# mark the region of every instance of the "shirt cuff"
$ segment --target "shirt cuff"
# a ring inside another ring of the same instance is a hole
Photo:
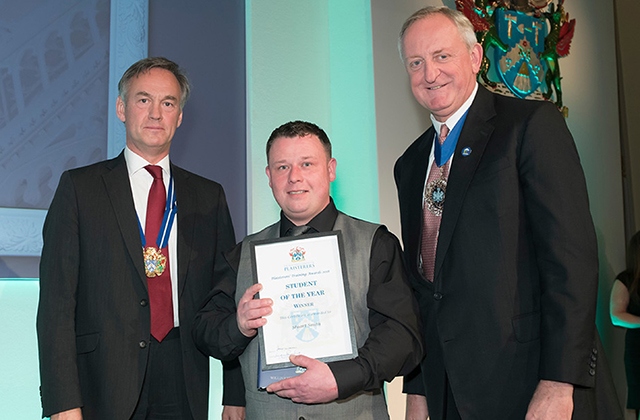
[[[352,360],[346,360],[344,361],[330,362],[328,365],[332,372],[336,381],[338,388],[338,399],[345,399],[362,390],[364,386],[364,381],[362,377],[362,371],[360,366]]]
[[[407,394],[411,394],[426,395],[425,389],[420,366],[418,366],[411,372],[403,377],[403,393]]]

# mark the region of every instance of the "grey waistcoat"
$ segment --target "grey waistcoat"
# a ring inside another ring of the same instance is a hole
[[[385,398],[381,390],[370,392],[360,392],[349,398],[328,403],[310,405],[294,403],[288,399],[284,399],[257,389],[258,341],[256,337],[248,346],[240,357],[245,387],[247,420],[267,419],[282,420],[303,418],[307,420],[320,419],[345,420],[362,419],[389,419]],[[366,300],[369,284],[371,245],[378,225],[356,219],[339,212],[333,229],[342,231],[354,323],[357,346],[362,347],[371,331],[368,322],[369,311]],[[236,305],[247,288],[253,284],[251,270],[250,241],[275,238],[279,237],[280,226],[279,222],[253,235],[246,237],[243,242],[241,258],[238,273],[236,293]]]

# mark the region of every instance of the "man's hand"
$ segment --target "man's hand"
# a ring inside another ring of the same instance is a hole
[[[406,411],[405,420],[427,420],[429,416],[428,408],[426,398],[425,396],[417,394],[407,394],[406,403]]]
[[[525,420],[538,420],[542,419],[563,420],[571,420],[573,409],[573,384],[545,380],[541,380],[538,385],[530,402]]]
[[[240,332],[247,337],[251,337],[255,336],[257,332],[257,328],[261,327],[266,324],[267,320],[263,317],[272,313],[272,307],[273,301],[270,299],[253,299],[254,295],[258,293],[263,287],[259,284],[255,284],[248,288],[238,303],[237,312],[237,321]]]
[[[83,418],[81,410],[81,408],[76,408],[62,412],[57,413],[52,415],[50,418],[52,420],[82,420]]]
[[[224,406],[222,414],[222,420],[245,420],[245,407],[235,406]]]
[[[338,398],[338,387],[334,376],[327,364],[312,358],[301,355],[292,355],[289,359],[294,364],[306,368],[305,372],[298,376],[286,379],[272,384],[267,387],[268,392],[275,393],[281,397],[291,399],[293,402],[309,404],[330,402]]]

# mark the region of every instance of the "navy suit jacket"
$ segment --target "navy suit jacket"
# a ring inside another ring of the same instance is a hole
[[[544,379],[573,383],[578,389],[593,390],[599,349],[595,329],[595,309],[598,280],[598,258],[595,232],[589,209],[585,180],[575,145],[562,116],[552,103],[522,100],[496,95],[480,87],[469,111],[457,144],[449,176],[436,253],[434,283],[426,281],[419,268],[423,189],[435,130],[431,127],[417,139],[396,162],[394,173],[399,199],[405,260],[420,307],[425,334],[426,356],[421,366],[424,375],[406,379],[405,392],[426,394],[432,418],[439,418],[445,388],[445,373],[462,418],[523,418],[538,381]]]
[[[76,407],[83,407],[84,419],[125,419],[131,416],[138,400],[147,364],[150,335],[150,317],[146,279],[143,267],[141,239],[124,154],[120,154],[117,158],[65,172],[62,177],[47,216],[43,232],[44,242],[41,261],[40,298],[37,321],[40,357],[41,393],[44,416]],[[207,419],[209,374],[208,357],[197,350],[191,338],[191,324],[197,310],[213,285],[223,261],[220,253],[234,246],[235,237],[223,189],[221,185],[171,165],[178,203],[177,230],[179,317],[183,332],[181,336],[186,389],[194,419]]]

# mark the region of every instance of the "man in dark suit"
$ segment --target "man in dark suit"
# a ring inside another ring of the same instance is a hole
[[[189,94],[189,83],[178,65],[164,58],[142,59],[130,67],[120,80],[116,111],[126,128],[126,148],[117,158],[64,172],[46,218],[40,272],[40,297],[37,320],[40,362],[43,415],[56,419],[208,419],[209,358],[197,350],[188,332],[199,305],[215,283],[221,263],[220,253],[234,245],[235,237],[223,189],[219,184],[188,172],[170,163],[169,152],[172,138],[182,119],[182,110]],[[242,392],[234,397],[230,386],[225,388],[225,405],[244,405]],[[225,370],[225,385],[242,381],[238,368]]]
[[[509,98],[490,93],[475,81],[484,54],[475,37],[473,26],[461,13],[444,7],[428,7],[417,12],[404,23],[400,38],[401,52],[415,99],[430,112],[433,126],[420,136],[396,162],[394,172],[399,198],[405,260],[421,312],[425,337],[426,355],[419,372],[405,378],[408,418],[455,419],[561,419],[617,418],[621,412],[613,393],[608,394],[614,401],[609,407],[595,402],[596,363],[599,377],[611,379],[601,357],[594,321],[598,276],[598,260],[596,239],[590,214],[584,176],[574,142],[560,113],[551,103]]]

